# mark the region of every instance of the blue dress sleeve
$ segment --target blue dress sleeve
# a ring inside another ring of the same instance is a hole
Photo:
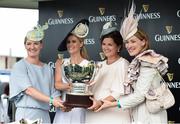
[[[31,82],[28,76],[28,71],[26,66],[24,62],[22,61],[24,60],[21,60],[15,64],[11,72],[10,79],[10,84],[9,82],[10,88],[10,100],[14,100],[17,101],[21,99],[22,97],[23,95],[24,97],[24,92],[27,88],[32,86]]]

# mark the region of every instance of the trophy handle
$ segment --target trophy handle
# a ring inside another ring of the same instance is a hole
[[[58,56],[59,59],[63,59],[64,58],[64,54],[59,53]]]
[[[94,71],[93,69],[93,74],[89,82],[93,82],[93,81],[99,70],[102,66],[103,65],[98,65],[98,63],[94,61],[93,60]],[[90,86],[93,84],[95,83],[90,84],[92,83],[89,83]],[[91,63],[92,63],[92,62],[91,61]]]
[[[61,67],[62,73],[62,75],[68,83],[72,83],[72,81],[67,78],[65,74],[64,67],[64,62]]]
[[[62,75],[68,83],[73,83],[65,76],[64,65],[64,59],[63,61],[64,57],[64,54],[62,53],[58,53],[58,58],[62,60],[61,68],[62,72]]]
[[[101,60],[104,60],[106,57],[104,53],[103,52],[99,52],[99,53]]]
[[[91,81],[95,78],[96,72],[96,65],[95,61],[90,61],[91,64],[93,64],[94,70],[93,69],[93,74],[90,80],[89,81],[89,82],[93,82]]]

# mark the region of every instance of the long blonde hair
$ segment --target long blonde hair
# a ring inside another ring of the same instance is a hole
[[[88,53],[86,48],[84,44],[84,39],[82,38],[80,38],[76,36],[79,40],[79,41],[83,43],[83,45],[80,50],[80,52],[81,56],[85,59],[89,59]]]

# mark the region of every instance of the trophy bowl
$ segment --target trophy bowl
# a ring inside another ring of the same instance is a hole
[[[89,82],[94,78],[96,71],[96,66],[94,61],[90,61],[87,65],[83,66],[82,66],[75,64],[71,64],[63,65],[63,70],[64,76],[68,82],[72,83],[72,87],[71,91],[66,93],[66,95],[64,105],[68,107],[81,107],[85,108],[90,107],[93,103],[91,99],[88,97],[92,97],[93,95],[88,88]]]

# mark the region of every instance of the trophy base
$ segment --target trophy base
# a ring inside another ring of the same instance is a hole
[[[89,97],[93,97],[93,95],[91,94],[86,94],[72,93],[67,93],[66,96],[66,101],[64,103],[65,106],[68,107],[73,107],[71,108],[76,107],[78,107],[87,108],[91,106],[92,106],[93,102]]]

